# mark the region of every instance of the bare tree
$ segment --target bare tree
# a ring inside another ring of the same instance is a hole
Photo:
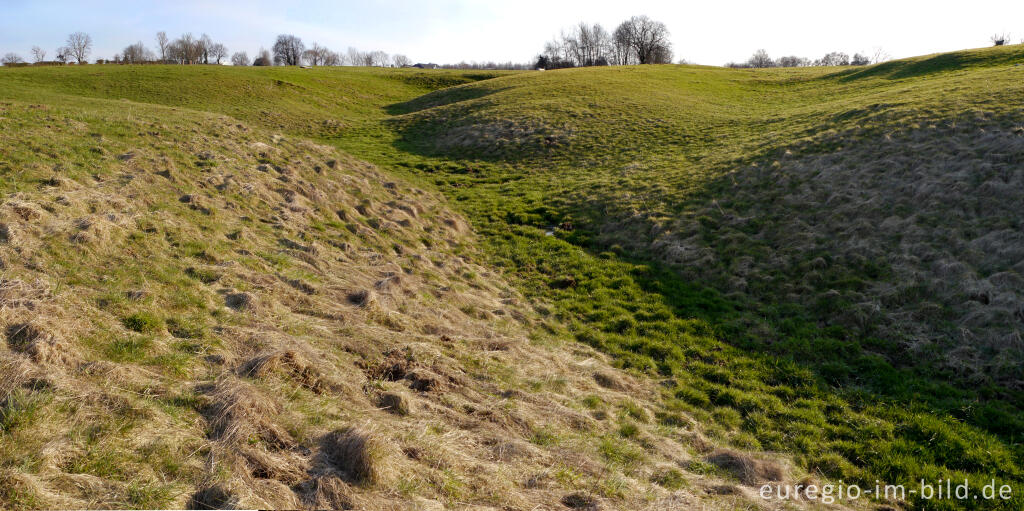
[[[765,49],[759,49],[753,54],[747,62],[748,67],[755,68],[766,68],[775,67],[776,63],[769,55]]]
[[[163,31],[159,31],[156,35],[156,39],[158,47],[160,54],[160,59],[162,62],[167,60],[168,56],[167,51],[169,44],[169,40],[167,34]]]
[[[264,48],[260,48],[258,55],[254,60],[252,66],[269,66],[274,65],[271,56],[270,51]]]
[[[169,62],[179,64],[188,64],[187,58],[188,48],[188,44],[184,39],[185,35],[168,44],[166,51],[166,60]]]
[[[500,62],[487,61],[489,62],[466,62],[464,61],[457,64],[446,64],[438,66],[437,64],[423,64],[424,68],[464,69],[483,70],[526,70],[534,68],[534,64],[526,63]]]
[[[32,58],[33,58],[33,62],[38,63],[44,61],[46,56],[47,52],[38,46],[33,46],[31,50]]]
[[[166,51],[167,53],[166,58],[170,61],[181,65],[192,64],[192,58],[194,39],[191,33],[186,33],[169,44]]]
[[[1004,33],[1002,34],[997,34],[993,35],[990,39],[994,46],[1002,46],[1010,43],[1011,37],[1010,33]]]
[[[152,51],[148,50],[141,41],[125,48],[122,52],[120,59],[124,64],[141,64],[153,60],[155,56]],[[118,59],[115,55],[115,60],[119,60]]]
[[[855,53],[855,54],[850,61],[850,65],[857,66],[864,66],[872,64],[871,58],[866,55],[859,53]]]
[[[325,62],[331,52],[328,48],[322,47],[318,43],[314,42],[311,48],[303,52],[303,57],[308,64],[314,66],[326,65]]]
[[[204,33],[197,42],[200,61],[204,64],[209,64],[210,62],[211,54],[214,44],[210,36]]]
[[[370,61],[369,65],[377,67],[386,67],[390,64],[390,59],[389,55],[385,51],[377,50],[370,52]]]
[[[168,47],[167,52],[168,59],[179,64],[195,64],[202,63],[204,58],[204,54],[207,50],[204,47],[204,43],[202,39],[197,39],[190,33],[186,33],[172,42]]]
[[[186,64],[197,64],[202,62],[202,58],[203,48],[201,39],[197,39],[190,33],[186,33],[179,39],[184,55]]]
[[[646,16],[635,16],[624,22],[616,29],[615,38],[616,42],[624,45],[630,49],[638,64],[670,63],[672,58],[671,44],[668,39],[669,33],[664,23],[652,20]]]
[[[215,64],[220,64],[223,59],[227,58],[229,52],[225,45],[221,43],[215,43],[210,47],[209,52],[209,56],[214,59]]]
[[[391,56],[391,61],[394,65],[395,68],[402,68],[413,65],[413,61],[408,58],[410,57],[397,53]]]
[[[0,60],[3,65],[12,65],[24,63],[24,60],[18,54],[14,53],[6,53]]]
[[[351,65],[357,66],[372,67],[374,64],[374,56],[372,52],[368,52],[356,51],[353,55],[351,47],[350,49],[350,57],[354,56],[355,60]]]
[[[360,66],[364,65],[363,53],[356,48],[350,46],[347,50],[347,64],[353,66]]]
[[[815,65],[820,66],[845,66],[850,65],[850,58],[848,54],[841,52],[831,52],[815,62]]]
[[[296,36],[287,34],[283,34],[278,36],[273,48],[274,58],[274,63],[280,65],[293,66],[301,64],[301,61],[305,47],[300,38]]]
[[[625,24],[620,24],[612,35],[612,40],[611,53],[612,63],[616,65],[626,65],[635,64],[636,60],[630,45],[630,31]]]
[[[66,64],[70,57],[70,50],[66,47],[63,46],[56,49],[55,60],[63,64]]]
[[[871,63],[876,64],[890,60],[891,56],[880,47],[875,47],[871,57]]]
[[[805,67],[811,65],[811,61],[806,58],[795,56],[784,56],[777,59],[776,64],[779,67]]]
[[[70,55],[80,64],[85,63],[92,49],[92,40],[90,36],[83,32],[76,32],[69,35],[67,39],[67,47],[70,51]]]
[[[547,58],[550,67],[569,67],[568,63],[574,66],[585,66],[606,65],[614,60],[612,48],[612,36],[599,24],[589,25],[581,21],[567,36],[564,32],[559,39],[546,44],[544,54]]]
[[[338,53],[332,51],[328,51],[325,56],[323,66],[339,66],[344,65],[344,57]]]
[[[237,52],[232,55],[231,58],[232,65],[237,66],[249,66],[249,59],[247,53],[243,51],[244,52]]]

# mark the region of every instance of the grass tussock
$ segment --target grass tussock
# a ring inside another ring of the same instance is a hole
[[[290,378],[316,393],[324,393],[328,391],[328,385],[324,380],[322,372],[305,357],[295,350],[281,350],[260,355],[245,362],[239,369],[240,374],[254,378],[264,378],[275,373],[283,373]]]
[[[206,394],[210,400],[207,413],[214,437],[229,444],[242,445],[257,441],[261,441],[272,447],[285,448],[293,446],[294,442],[289,434],[275,421],[281,410],[276,402],[259,393],[252,385],[230,378],[223,378],[214,384]]]
[[[373,485],[381,483],[387,474],[386,461],[387,451],[379,438],[372,430],[356,427],[349,427],[328,433],[321,441],[321,451],[329,464],[342,474],[345,478],[356,484],[367,485]]]
[[[757,459],[747,454],[731,450],[724,449],[715,451],[705,457],[705,461],[732,475],[745,484],[752,485],[758,485],[768,482],[778,482],[784,480],[786,475],[784,468],[774,461]]]
[[[412,405],[410,400],[405,394],[398,392],[382,392],[378,399],[378,406],[382,409],[399,416],[406,416],[412,414]]]
[[[35,362],[41,364],[48,364],[69,365],[74,361],[75,356],[69,345],[60,339],[55,333],[51,332],[36,322],[26,322],[8,325],[4,332],[9,348],[14,351],[24,353],[30,357]]]
[[[238,505],[237,498],[226,485],[218,484],[214,484],[198,489],[192,496],[188,504],[188,509],[205,510],[234,509]]]

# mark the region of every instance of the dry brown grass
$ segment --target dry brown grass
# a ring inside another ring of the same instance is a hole
[[[396,392],[384,392],[379,396],[378,403],[379,407],[391,413],[401,416],[406,416],[412,413],[412,405],[410,399],[402,393]]]
[[[242,365],[239,372],[245,376],[256,378],[264,378],[275,373],[283,373],[296,382],[316,393],[323,393],[328,390],[328,386],[321,371],[305,357],[295,350],[281,350],[262,354],[253,358]]]
[[[386,470],[384,466],[387,462],[385,458],[386,452],[376,433],[368,429],[357,427],[349,427],[326,434],[321,442],[321,451],[328,463],[352,482],[361,485],[374,485],[383,481]]]
[[[294,445],[292,438],[274,419],[282,412],[277,401],[259,393],[252,385],[229,377],[223,377],[208,389],[204,389],[210,400],[206,413],[215,438],[229,444],[242,445],[257,440],[261,440],[270,446],[278,448],[287,448]]]
[[[719,449],[705,457],[705,461],[722,469],[733,475],[743,483],[749,485],[757,485],[767,482],[775,482],[782,481],[785,477],[785,469],[774,461],[758,459],[748,454],[728,449]]]
[[[828,321],[868,337],[900,340],[912,353],[928,359],[938,352],[942,363],[967,381],[981,383],[993,379],[1013,389],[1024,388],[1024,375],[1018,362],[1024,356],[1024,237],[1019,228],[1024,220],[1019,200],[1024,178],[1018,156],[1024,149],[1024,139],[1005,124],[976,120],[949,121],[941,124],[911,127],[889,135],[860,139],[857,131],[824,133],[797,143],[779,159],[741,167],[720,179],[722,187],[685,215],[651,223],[636,216],[636,224],[608,230],[610,243],[636,244],[639,239],[665,262],[677,266],[685,277],[707,282],[739,296],[759,288],[762,301],[799,303],[810,308],[829,303],[849,304],[827,314]],[[835,290],[821,284],[838,273],[854,284]],[[701,219],[716,222],[712,241],[705,237]],[[823,153],[814,149],[816,144],[837,145],[841,148]],[[874,277],[862,267],[885,268],[886,273]],[[640,231],[654,233],[653,238],[633,236]],[[828,254],[828,261],[816,254]]]
[[[305,495],[304,502],[313,509],[328,509],[339,510],[356,509],[355,500],[352,495],[354,491],[347,483],[340,478],[332,475],[326,475],[316,477],[307,482],[303,491]]]
[[[609,497],[599,497],[605,509],[638,509],[671,493],[649,482],[654,466],[682,456],[671,449],[645,451],[643,463],[626,469],[602,457],[599,439],[615,436],[619,425],[613,414],[591,420],[580,400],[592,394],[611,407],[633,400],[658,408],[657,384],[620,373],[596,352],[535,330],[540,321],[529,304],[498,276],[477,262],[470,226],[436,196],[394,180],[370,166],[313,143],[270,137],[224,117],[168,121],[136,110],[129,119],[115,112],[84,117],[90,127],[58,132],[64,142],[96,156],[99,176],[65,176],[58,186],[33,187],[0,203],[0,222],[8,227],[0,248],[5,273],[0,282],[0,398],[23,393],[40,406],[22,427],[0,437],[0,464],[33,469],[3,469],[8,487],[23,489],[37,504],[26,507],[0,491],[0,507],[19,509],[42,507],[188,507],[414,509],[444,506],[458,507],[560,508],[567,494],[599,495],[610,481],[626,483]],[[681,427],[648,425],[644,439],[617,439],[629,450],[681,439]],[[162,132],[162,137],[107,135],[98,143],[88,133],[109,123],[131,123],[130,133]],[[121,318],[145,312],[167,327],[145,333],[125,330]],[[50,180],[56,161],[39,164],[35,152],[20,163]],[[32,131],[4,130],[0,137],[29,136]]]
[[[237,498],[225,485],[219,484],[214,484],[198,489],[192,496],[187,505],[188,509],[205,510],[234,509],[238,506]]]
[[[68,365],[74,358],[71,348],[56,335],[37,323],[30,322],[9,325],[5,330],[5,335],[9,346],[13,351],[25,353],[36,363],[45,364],[55,364]]]

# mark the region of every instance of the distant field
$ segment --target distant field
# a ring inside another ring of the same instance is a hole
[[[442,194],[479,232],[487,260],[529,298],[551,335],[578,340],[612,356],[616,365],[660,381],[664,409],[694,418],[710,438],[741,449],[787,453],[810,475],[865,484],[968,478],[977,488],[993,479],[1024,491],[1024,185],[1024,45],[920,57],[861,68],[734,70],[693,66],[590,68],[524,73],[395,70],[120,66],[0,69],[0,99],[57,104],[64,97],[125,101],[84,103],[82,109],[132,109],[148,103],[226,115],[269,131],[324,142]],[[913,501],[918,509],[955,509],[964,503]],[[1023,498],[976,506],[1024,510]],[[660,417],[665,428],[674,426],[670,414]]]

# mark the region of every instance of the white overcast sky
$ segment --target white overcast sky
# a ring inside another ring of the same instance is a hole
[[[34,44],[52,53],[71,31],[87,31],[95,41],[94,57],[108,58],[125,46],[139,40],[152,48],[155,31],[165,30],[173,37],[182,32],[207,33],[233,51],[244,50],[252,56],[260,46],[269,47],[278,33],[294,33],[308,43],[315,41],[342,52],[349,47],[406,54],[415,61],[448,62],[488,60],[526,62],[538,53],[544,42],[579,21],[598,22],[611,29],[628,16],[644,14],[664,22],[671,31],[675,56],[695,63],[717,65],[746,59],[755,49],[764,48],[773,56],[792,55],[818,57],[830,51],[871,52],[878,46],[895,58],[988,45],[991,34],[1010,32],[1015,42],[1024,38],[1024,0],[933,1],[866,0],[847,2],[788,0],[781,1],[541,0],[488,0],[270,1],[124,0],[92,1],[0,0],[0,53],[17,52],[27,59]]]

